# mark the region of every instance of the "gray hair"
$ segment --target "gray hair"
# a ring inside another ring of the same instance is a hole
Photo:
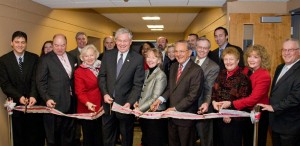
[[[197,39],[197,43],[199,41],[207,41],[209,44],[209,46],[208,46],[210,50],[211,46],[210,40],[205,37],[201,37]]]
[[[86,33],[82,32],[77,32],[76,37],[75,35],[75,39],[76,39],[81,35],[87,36]]]
[[[132,34],[132,33],[129,29],[125,28],[120,28],[116,31],[115,35],[115,39],[117,39],[119,35],[124,34],[128,34],[130,40],[132,40],[133,35]]]

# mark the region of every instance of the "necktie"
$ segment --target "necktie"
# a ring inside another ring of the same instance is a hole
[[[200,60],[198,60],[200,59],[196,60],[196,64],[200,65],[199,62],[200,64]]]
[[[117,78],[119,74],[123,64],[123,54],[120,54],[120,57],[117,63],[117,72],[116,76]]]
[[[281,71],[276,81],[276,83],[279,81],[282,76],[284,76],[284,74],[288,71],[288,67],[284,66]]]
[[[182,73],[182,65],[179,65],[179,66],[176,79],[176,83],[177,83]]]
[[[22,57],[19,57],[19,62],[18,63],[21,75],[23,72],[23,66]]]
[[[222,53],[224,49],[219,48],[219,58],[221,58],[222,54]]]

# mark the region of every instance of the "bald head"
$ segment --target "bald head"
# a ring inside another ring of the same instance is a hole
[[[62,34],[56,34],[55,36],[54,34],[53,41],[53,52],[57,55],[61,56],[62,55],[66,52],[67,42],[66,36]]]

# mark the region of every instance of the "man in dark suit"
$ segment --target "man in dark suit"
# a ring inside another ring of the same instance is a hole
[[[223,27],[219,27],[214,30],[214,34],[215,40],[219,47],[218,48],[214,50],[209,52],[208,57],[214,61],[220,66],[220,70],[226,69],[225,68],[225,66],[223,60],[221,59],[221,55],[224,49],[226,49],[228,47],[232,47],[236,48],[239,52],[240,54],[240,58],[241,58],[238,65],[241,67],[242,67],[246,66],[244,64],[243,55],[243,51],[240,47],[233,45],[228,42],[228,30]]]
[[[122,138],[122,146],[132,146],[133,140],[134,116],[113,112],[110,108],[112,103],[115,102],[122,105],[126,108],[133,108],[133,104],[137,101],[139,96],[140,96],[144,78],[143,57],[134,51],[130,50],[130,46],[132,42],[132,34],[129,30],[124,28],[121,28],[117,30],[115,37],[117,48],[112,50],[106,51],[103,57],[102,62],[101,68],[99,74],[99,84],[102,94],[104,98],[104,106],[105,113],[102,117],[103,127],[103,138],[105,146],[115,146],[117,130],[117,127],[119,127]]]
[[[42,57],[38,65],[37,74],[37,85],[40,95],[46,103],[47,107],[56,109],[64,113],[70,114],[75,112],[76,105],[74,105],[75,101],[74,95],[73,75],[75,64],[75,60],[70,54],[66,53],[67,41],[66,37],[62,34],[56,34],[53,38],[53,51],[49,53]],[[75,129],[74,124],[75,120],[71,118],[61,116],[57,116],[52,114],[44,114],[44,122],[46,134],[47,146],[71,146],[74,138]]]
[[[105,51],[114,49],[115,47],[115,41],[113,36],[108,36],[104,38],[103,41],[104,48],[103,52],[99,55],[98,60],[102,60],[103,56]]]
[[[198,41],[199,36],[196,34],[191,33],[191,34],[188,35],[188,39],[187,39],[189,43],[189,45],[192,49],[192,53],[191,56],[197,56],[196,45],[197,39]]]
[[[199,66],[190,59],[191,51],[188,46],[188,41],[178,41],[175,45],[175,55],[178,62],[172,65],[170,71],[170,76],[167,88],[163,94],[151,105],[151,110],[156,111],[157,107],[163,102],[170,101],[170,107],[165,112],[174,111],[192,113],[196,113],[198,108],[198,99],[202,93],[202,89],[204,82],[204,74],[200,66]],[[190,120],[174,119],[170,118],[168,122],[169,142],[169,146],[193,146],[195,142],[196,136],[195,120]]]
[[[299,59],[300,53],[299,44],[299,40],[293,39],[287,39],[283,44],[282,50],[281,50],[284,63],[278,66],[275,72],[270,94],[270,105],[258,104],[263,107],[262,110],[266,110],[270,112],[269,118],[269,122],[272,132],[272,142],[273,146],[299,146],[300,144],[300,107],[300,63]]]
[[[168,58],[167,54],[166,50],[165,50],[168,43],[168,39],[165,37],[161,36],[157,38],[156,43],[157,48],[162,52],[163,60],[162,65],[165,69],[165,67],[170,61],[169,56]]]
[[[88,41],[87,36],[84,32],[78,32],[75,37],[77,45],[78,46],[74,49],[68,52],[75,58],[76,58],[76,62],[78,66],[82,63],[82,62],[79,56],[82,48],[84,48],[87,44]]]
[[[36,68],[38,61],[38,55],[32,53],[25,50],[27,45],[27,34],[21,31],[17,31],[13,33],[12,38],[11,44],[13,51],[10,52],[4,55],[0,58],[0,82],[2,91],[6,94],[7,97],[11,97],[17,105],[34,106],[38,101],[41,102],[38,98],[38,94],[36,90],[36,85],[35,81],[36,73]],[[13,138],[14,146],[44,146],[45,136],[43,126],[42,115],[36,114],[27,114],[18,111],[14,111],[12,117],[13,134]]]
[[[201,37],[196,42],[196,47],[197,55],[196,57],[192,57],[193,61],[201,67],[204,73],[204,87],[202,91],[201,95],[198,101],[198,114],[203,114],[209,112],[209,113],[213,112],[213,109],[211,105],[211,100],[212,88],[215,81],[217,77],[219,72],[219,68],[218,64],[217,64],[209,58],[207,57],[211,46],[210,42],[207,38]],[[198,120],[196,124],[197,131],[200,138],[200,142],[201,146],[212,146],[213,144],[213,121],[208,119],[209,120]]]

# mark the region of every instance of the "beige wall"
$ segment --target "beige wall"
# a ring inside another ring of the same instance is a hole
[[[243,1],[237,1],[233,2],[229,2],[227,3],[227,7],[228,13],[270,13],[281,14],[285,14],[288,12],[287,9],[287,3],[285,2],[253,2],[247,1],[249,2]]]
[[[108,35],[112,35],[113,32],[117,30],[121,26],[115,23],[103,16],[98,14],[94,11],[78,10],[53,10],[49,8],[33,2],[30,0],[1,0],[0,4],[0,56],[12,50],[11,49],[10,44],[11,40],[11,36],[14,31],[19,30],[26,32],[28,36],[28,43],[27,50],[36,54],[40,54],[40,50],[43,43],[47,40],[51,40],[54,34],[58,33],[62,33],[66,35],[68,40],[68,51],[76,47],[75,36],[76,32],[83,31],[87,33],[87,35],[99,38],[103,38]],[[7,116],[6,112],[4,108],[0,108],[0,146],[8,146]],[[5,97],[1,90],[0,93],[0,105],[4,104]]]
[[[195,33],[199,35],[200,36],[206,36],[211,42],[211,48],[212,50],[218,47],[214,40],[214,29],[220,26],[226,27],[227,19],[227,17],[224,9],[222,8],[208,8],[206,9],[202,9],[193,21],[186,30],[184,38],[187,39],[188,34],[193,33]]]
[[[287,3],[287,10],[290,11],[297,9],[299,9],[300,7],[300,1],[298,0],[289,0]]]
[[[156,37],[162,36],[166,37],[168,39],[169,43],[173,43],[179,40],[185,39],[184,38],[184,34],[182,33],[160,33],[156,32],[158,33],[133,33],[133,39],[136,40],[155,40],[158,38]]]

